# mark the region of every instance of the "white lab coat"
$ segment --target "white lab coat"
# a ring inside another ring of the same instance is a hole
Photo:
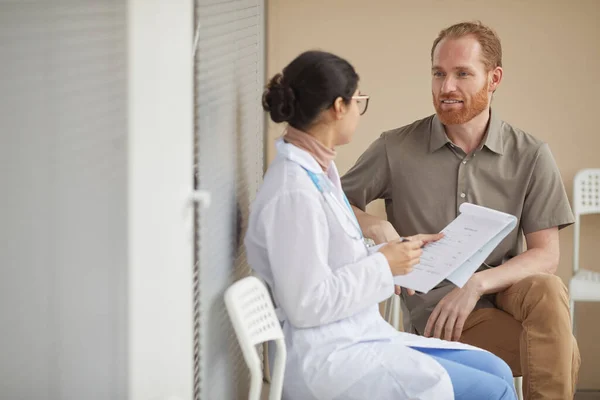
[[[252,206],[248,230],[245,240],[249,265],[269,284],[283,325],[288,353],[284,383],[284,398],[302,400],[319,399],[453,399],[453,390],[448,374],[434,359],[407,346],[442,348],[475,349],[467,345],[422,337],[397,331],[383,319],[379,312],[378,303],[390,297],[395,289],[387,259],[379,251],[370,255],[362,240],[345,204],[338,171],[333,162],[326,174],[333,185],[333,194],[338,199],[337,207],[329,206],[303,167],[317,174],[324,173],[314,158],[307,152],[280,139],[277,143],[278,154],[265,176],[263,184]]]

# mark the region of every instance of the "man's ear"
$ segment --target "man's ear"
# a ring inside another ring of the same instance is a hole
[[[495,92],[499,85],[502,79],[503,75],[503,71],[501,67],[496,67],[490,74],[490,80],[489,89],[491,92]]]

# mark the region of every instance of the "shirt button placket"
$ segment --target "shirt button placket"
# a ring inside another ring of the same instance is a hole
[[[459,215],[459,209],[461,204],[467,201],[466,199],[467,195],[467,167],[468,161],[466,155],[459,165],[458,172],[457,186],[456,203],[456,214]]]

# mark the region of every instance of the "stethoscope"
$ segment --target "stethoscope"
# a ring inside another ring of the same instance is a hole
[[[343,199],[345,203],[345,207],[341,204],[333,192],[333,185],[324,174],[317,174],[302,166],[301,166],[306,172],[317,189],[322,194],[325,201],[330,208],[347,235],[356,240],[361,240],[368,246],[367,242],[363,236],[362,231],[350,204],[345,194],[342,192]],[[348,231],[348,224],[343,222],[340,216],[340,210],[352,226],[352,230]]]

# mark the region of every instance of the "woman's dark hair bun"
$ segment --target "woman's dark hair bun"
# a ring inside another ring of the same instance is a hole
[[[349,62],[331,53],[315,50],[302,53],[298,56],[269,81],[263,93],[262,104],[265,111],[269,112],[272,120],[277,123],[286,122],[291,126],[300,130],[309,129],[318,119],[321,112],[331,107],[336,99],[341,97],[346,104],[350,103],[358,85],[359,76]]]
[[[281,73],[279,73],[272,78],[268,84],[263,94],[262,102],[263,108],[265,111],[269,112],[272,120],[277,123],[282,122],[287,122],[292,119],[295,113],[295,106],[296,98],[293,89],[285,82]]]

